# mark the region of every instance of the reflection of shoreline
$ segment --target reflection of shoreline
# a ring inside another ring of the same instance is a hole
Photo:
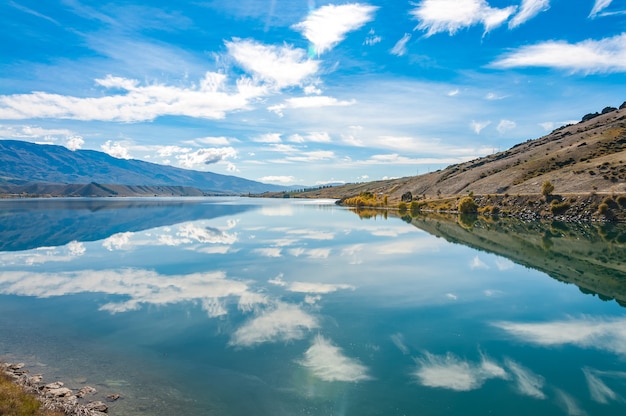
[[[201,198],[203,199],[149,199],[137,200],[113,199],[97,200],[93,199],[37,200],[22,200],[0,201],[0,251],[12,251],[27,250],[40,247],[62,246],[74,241],[81,242],[103,240],[114,234],[125,232],[135,232],[157,227],[171,225],[178,223],[238,214],[252,208],[242,204],[223,205],[218,203],[221,199]]]
[[[541,271],[562,282],[576,284],[583,293],[597,295],[603,300],[615,299],[619,304],[626,307],[626,226],[619,224],[614,225],[600,224],[566,224],[558,222],[547,223],[535,221],[524,221],[506,218],[496,220],[480,217],[468,218],[440,215],[425,215],[412,219],[413,225],[431,234],[451,242],[465,245],[475,249],[492,253],[505,257],[516,263]]]

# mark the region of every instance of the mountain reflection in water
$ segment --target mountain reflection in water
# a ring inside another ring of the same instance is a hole
[[[80,200],[12,201],[2,205],[0,265],[0,359],[29,362],[32,372],[43,373],[46,381],[60,379],[76,390],[86,383],[99,390],[92,398],[104,401],[107,394],[121,394],[123,398],[111,404],[111,413],[119,416],[220,415],[236,416],[375,415],[460,415],[472,414],[541,415],[624,414],[626,399],[626,313],[616,302],[603,302],[545,275],[549,275],[622,302],[623,232],[620,227],[530,223],[436,216],[399,218],[370,211],[360,218],[330,201],[201,198],[178,200]]]

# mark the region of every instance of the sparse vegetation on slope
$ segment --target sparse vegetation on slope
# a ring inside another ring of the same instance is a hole
[[[343,204],[349,205],[348,200],[365,192],[375,195],[388,195],[388,205],[396,208],[401,201],[407,204],[407,209],[413,201],[419,201],[420,209],[440,211],[457,211],[459,199],[473,192],[479,210],[484,213],[491,213],[493,209],[503,215],[529,211],[541,216],[553,216],[566,215],[573,218],[612,220],[624,220],[624,207],[619,204],[598,210],[597,195],[615,195],[616,199],[626,194],[626,102],[618,108],[608,107],[576,124],[560,127],[544,137],[518,144],[507,150],[423,175],[390,180],[340,186],[318,191],[314,194],[302,193],[301,197],[336,198]],[[521,196],[520,206],[515,206],[510,195]],[[592,214],[587,204],[587,198],[594,203]],[[563,196],[556,199],[555,191]],[[543,197],[545,203],[538,202]]]

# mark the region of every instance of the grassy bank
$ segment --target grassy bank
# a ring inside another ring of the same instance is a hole
[[[0,415],[11,416],[63,416],[64,413],[50,411],[43,409],[42,404],[35,395],[25,392],[23,388],[14,383],[14,380],[7,375],[0,373]]]

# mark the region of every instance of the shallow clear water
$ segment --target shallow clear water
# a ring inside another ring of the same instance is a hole
[[[201,199],[1,201],[0,211],[0,359],[29,362],[31,372],[43,373],[45,380],[63,379],[71,389],[87,384],[97,388],[96,399],[118,392],[123,398],[110,404],[112,415],[555,415],[623,415],[626,409],[626,315],[619,303],[583,293],[576,285],[555,280],[547,274],[486,251],[451,243],[396,217],[364,219],[330,201],[267,200],[240,198]]]

